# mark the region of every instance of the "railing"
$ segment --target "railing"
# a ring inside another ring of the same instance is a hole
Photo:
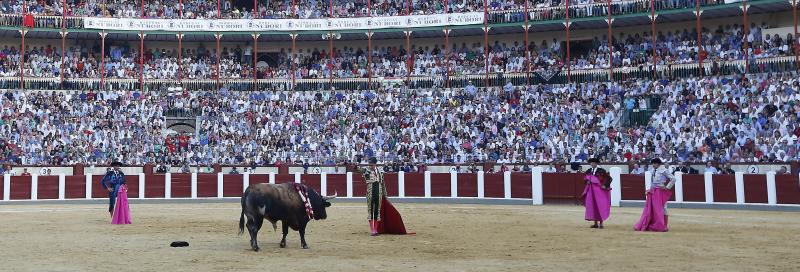
[[[265,79],[189,79],[179,80],[147,79],[143,80],[145,90],[164,90],[169,87],[182,86],[190,90],[214,90],[222,86],[235,91],[264,90],[292,90],[309,91],[334,89],[339,90],[362,90],[386,85],[407,84],[412,88],[428,88],[436,86],[443,87],[460,88],[471,84],[481,87],[490,86],[502,86],[510,81],[514,86],[545,84],[568,84],[567,70],[562,69],[548,72],[534,71],[530,73],[506,73],[450,76],[445,83],[445,77],[437,76],[417,76],[408,78],[337,78],[332,80],[326,79],[295,79],[293,84],[291,78]],[[797,65],[795,56],[784,56],[750,60],[748,72],[745,60],[733,60],[717,62],[704,61],[702,72],[698,63],[668,64],[657,65],[655,74],[651,66],[627,67],[614,67],[612,77],[616,81],[636,79],[684,78],[708,75],[731,75],[747,73],[775,73],[797,71]],[[103,89],[141,89],[139,79],[124,79],[70,78],[65,79],[53,78],[39,78],[25,77],[25,89],[55,90],[68,89],[76,90]],[[608,82],[610,69],[604,68],[571,70],[570,82]],[[0,89],[20,89],[20,77],[0,77]]]
[[[444,198],[473,200],[478,199],[499,199],[525,201],[533,205],[561,202],[579,203],[584,184],[583,174],[557,173],[543,173],[542,167],[535,167],[531,173],[486,173],[482,171],[477,173],[406,173],[402,172],[384,174],[388,196],[400,198]],[[238,198],[250,184],[263,183],[304,183],[324,195],[330,195],[337,191],[342,198],[360,198],[366,195],[366,185],[361,176],[352,173],[340,174],[274,174],[219,174],[183,173],[129,175],[125,177],[130,198],[153,199]],[[797,175],[778,175],[774,172],[769,172],[765,175],[752,175],[738,172],[733,175],[692,175],[677,173],[672,202],[677,203],[757,205],[765,207],[788,206],[800,207],[800,185]],[[0,203],[12,201],[87,199],[102,199],[108,197],[100,182],[102,175],[60,176],[16,176],[4,175]],[[621,174],[620,168],[612,167],[609,171],[613,180],[611,186],[611,203],[617,207],[624,201],[644,201],[646,188],[650,187],[651,177],[648,173],[643,175]]]
[[[565,19],[568,10],[571,19],[576,19],[594,17],[604,17],[608,15],[608,3],[599,3],[571,5],[567,11],[566,6],[542,7],[536,7],[532,6],[528,8],[528,15],[529,21],[538,21],[561,20]],[[35,28],[61,28],[64,20],[68,29],[83,28],[83,21],[82,17],[66,16],[68,17],[34,15]],[[611,11],[613,15],[638,14],[643,14],[651,12],[651,2],[647,0],[630,0],[626,1],[611,1]],[[487,15],[489,23],[517,23],[525,21],[525,10],[522,6],[514,9],[494,11],[489,11]],[[696,2],[692,0],[659,0],[654,3],[655,10],[660,11],[680,9],[695,9]],[[0,26],[11,27],[21,27],[23,20],[22,15],[16,14],[0,14]],[[722,0],[701,0],[700,5],[704,7],[727,4]]]

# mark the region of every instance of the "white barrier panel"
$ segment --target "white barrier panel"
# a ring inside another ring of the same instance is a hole
[[[457,174],[458,176],[457,172],[453,171],[452,170],[450,174],[451,176],[450,184],[451,186],[451,197],[455,198],[458,197],[458,185],[457,181],[458,179]]]
[[[321,173],[320,174],[320,194],[324,196],[327,196],[327,173],[323,172]]]
[[[405,178],[404,180],[405,174],[404,176],[405,172],[404,171],[400,171],[399,173],[398,171],[398,196],[402,198],[405,197]]]
[[[351,172],[347,172],[346,175],[346,184],[347,196],[348,198],[352,198],[353,196],[353,173]]]
[[[424,174],[424,196],[427,197],[431,197],[432,193],[431,192],[431,172],[429,171],[425,171]]]
[[[197,197],[197,173],[191,173],[191,197],[192,199],[196,199]]]
[[[244,173],[243,176],[243,192],[249,187],[250,181],[250,173]]]
[[[776,172],[772,171],[770,171],[766,173],[767,186],[768,200],[768,204],[771,205],[776,205],[777,203],[776,190],[776,183],[775,178]]]
[[[537,166],[532,169],[532,182],[531,186],[532,190],[532,205],[543,205],[543,181],[542,176],[543,172],[543,168]],[[618,200],[616,205],[619,205]],[[612,199],[612,205],[614,203]]]
[[[32,175],[31,176],[31,195],[30,199],[33,200],[37,200],[38,198],[38,175],[34,175],[36,174]]]
[[[8,174],[4,174],[3,177],[3,189],[4,187],[3,194],[3,200],[8,201],[10,198],[10,180],[11,176]]]
[[[294,182],[297,183],[301,183],[301,173],[299,172],[295,172],[294,175]]]
[[[139,189],[138,193],[139,199],[144,199],[145,197],[145,174],[143,173],[139,173]]]
[[[705,172],[707,173],[704,173],[705,196],[705,202],[708,203],[712,203],[714,202],[713,181],[713,175],[709,172]]]
[[[477,182],[478,198],[485,198],[485,190],[484,183],[485,185],[484,176],[485,172],[483,171],[478,171],[477,176]]]
[[[612,179],[611,186],[611,205],[616,207],[620,207],[621,197],[621,173],[622,169],[619,167],[611,167],[609,172]]]
[[[165,181],[165,193],[164,197],[168,199],[171,198],[171,173],[166,173],[164,183]]]
[[[88,199],[92,199],[92,175],[91,173],[87,173],[85,177],[85,198]]]
[[[652,182],[652,172],[648,171],[646,172],[645,173],[645,189],[648,190],[650,189]]]
[[[223,196],[223,175],[225,175],[221,172],[220,172],[218,173],[217,174],[217,196],[218,198],[222,198]]]
[[[675,202],[679,202],[679,203],[684,201],[683,186],[683,173],[681,172],[677,172],[676,171],[675,176],[676,179],[674,188],[675,198]]]
[[[62,173],[57,177],[59,177],[58,184],[58,199],[61,200],[65,199],[65,175],[66,174]]]
[[[745,202],[744,180],[743,179],[744,172],[735,172],[735,182],[736,194],[737,204],[744,204]]]
[[[509,199],[511,198],[511,173],[510,171],[506,171],[503,173],[504,177],[504,198]]]
[[[268,178],[269,176],[269,183],[271,184],[275,184],[275,173],[271,172],[270,171]]]

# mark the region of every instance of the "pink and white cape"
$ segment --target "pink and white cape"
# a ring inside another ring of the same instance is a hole
[[[601,188],[602,183],[595,175],[586,175],[585,180],[589,181],[586,185],[583,193],[585,209],[585,220],[590,221],[606,221],[610,215],[611,200],[610,195],[610,190],[606,190]]]

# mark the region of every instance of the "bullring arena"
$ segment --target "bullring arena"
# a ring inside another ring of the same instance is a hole
[[[31,201],[32,177],[9,177],[10,199],[1,205],[4,268],[14,271],[221,271],[234,270],[238,271],[295,269],[311,271],[517,271],[521,270],[584,271],[588,268],[600,271],[798,271],[800,264],[794,261],[798,230],[797,213],[792,211],[766,211],[762,209],[793,210],[800,194],[796,175],[710,175],[714,202],[705,202],[705,175],[682,175],[679,180],[683,199],[671,205],[729,205],[748,210],[673,208],[669,233],[642,233],[631,230],[641,212],[640,207],[614,207],[604,230],[589,229],[583,218],[583,207],[574,205],[576,189],[582,190],[581,175],[540,173],[534,168],[534,174],[386,174],[387,186],[412,235],[384,235],[369,238],[363,196],[363,180],[348,174],[315,175],[235,174],[186,174],[152,175],[128,176],[133,225],[109,225],[105,201],[87,200],[85,181],[98,178],[90,175],[73,177],[36,177],[36,201]],[[235,195],[247,181],[293,182],[295,178],[317,190],[342,192],[328,210],[328,219],[311,222],[307,236],[311,249],[301,250],[296,232],[290,232],[286,249],[277,248],[280,234],[265,226],[260,237],[262,252],[250,251],[246,236],[237,236],[236,224],[241,207]],[[636,206],[636,195],[641,195],[646,181],[643,176],[620,175],[613,187],[620,188],[623,206]],[[745,193],[744,204],[736,205],[736,182],[765,195]],[[190,247],[170,248],[169,241],[188,240]],[[540,180],[544,205],[534,205],[539,187]],[[145,199],[137,200],[141,186]],[[93,189],[89,195],[102,197]],[[767,187],[781,190],[774,194]]]

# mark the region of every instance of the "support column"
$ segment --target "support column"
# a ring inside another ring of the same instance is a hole
[[[217,91],[220,87],[220,66],[221,61],[220,56],[221,58],[220,45],[220,40],[223,35],[224,34],[219,33],[215,33],[214,36],[216,40],[216,58],[217,62],[216,69],[217,70],[216,75],[215,82],[216,80],[216,85]]]
[[[571,84],[571,67],[570,44],[571,39],[570,34],[570,30],[571,26],[569,9],[570,7],[570,1],[566,0],[566,10],[565,8],[566,16],[564,24],[565,28],[566,36],[566,61],[564,62],[567,68],[567,82]]]
[[[610,167],[609,172],[612,179],[611,186],[612,189],[611,194],[611,205],[616,207],[620,207],[621,197],[621,190],[622,192],[621,183],[621,167]]]
[[[523,27],[525,32],[524,35],[524,39],[525,65],[525,79],[526,85],[530,85],[530,69],[531,61],[529,49],[529,31],[530,27],[529,20],[529,9],[528,11],[529,4],[529,0],[525,0],[524,7],[524,25]]]
[[[183,86],[182,83],[183,76],[182,61],[182,40],[184,36],[184,34],[180,32],[179,33],[175,35],[178,40],[178,58],[177,62],[178,66],[178,77],[179,85]]]
[[[296,80],[295,76],[296,64],[295,60],[296,58],[296,39],[298,35],[297,33],[292,33],[290,34],[289,34],[292,41],[291,62],[291,89],[293,90],[295,87]],[[294,11],[294,6],[292,7],[293,11]]]
[[[612,27],[614,19],[612,17],[612,9],[611,0],[607,0],[607,17],[606,21],[607,23],[608,41],[608,45],[609,49],[608,56],[609,75],[608,77],[609,81],[613,81],[613,40]]]
[[[257,91],[258,90],[257,83],[257,71],[258,49],[258,40],[261,34],[256,33],[250,34],[253,38],[254,43],[252,53],[252,67],[253,87],[253,91]],[[254,8],[256,4],[255,0],[254,1]]]
[[[543,205],[543,168],[537,166],[532,169],[532,186],[531,184],[532,192],[532,205]],[[613,198],[612,196],[612,206],[613,204]]]
[[[411,76],[413,72],[412,58],[413,58],[414,53],[411,49],[410,44],[410,37],[413,32],[410,30],[405,30],[403,32],[405,36],[406,43],[406,47],[408,51],[406,58],[407,73],[406,76],[406,84],[410,86],[411,80]]]
[[[65,69],[66,64],[65,63],[65,53],[66,55],[65,46],[65,37],[68,35],[69,31],[68,33],[63,25],[62,24],[62,29],[59,33],[61,37],[61,53],[60,74],[60,83],[63,85]]]
[[[368,39],[367,52],[366,50],[367,58],[367,65],[368,89],[370,89],[372,85],[371,86],[372,81],[372,77],[371,60],[373,56],[372,48],[372,37],[375,33],[371,30],[366,32],[366,34]]]
[[[450,83],[450,78],[449,80],[450,74],[450,53],[448,43],[449,45],[449,37],[450,29],[446,26],[445,25],[443,31],[445,35],[444,38],[445,38],[444,45],[443,49],[445,54],[445,74],[444,78],[445,82],[445,87],[449,89]]]
[[[697,42],[696,40],[697,46],[697,59],[700,75],[704,75],[703,62],[701,55],[704,49],[702,38],[701,17],[703,12],[700,8],[700,0],[696,0],[696,8],[694,13],[696,17],[696,22]]]
[[[25,89],[24,79],[25,69],[25,37],[29,30],[27,29],[23,26],[19,31],[21,35],[21,42],[20,53],[21,55],[19,67],[20,77],[20,89],[24,91]]]
[[[749,23],[748,17],[749,5],[747,4],[747,0],[743,0],[741,8],[743,13],[742,20],[743,18],[743,44],[745,63],[745,73],[750,73],[749,66],[750,62],[749,53],[749,47],[748,38],[749,30],[748,21]]]
[[[143,72],[144,53],[143,55],[144,48],[144,39],[147,35],[142,31],[141,30],[139,34],[140,42],[140,46],[139,67],[139,71],[140,69],[139,78],[140,87],[141,91],[144,91]],[[143,7],[142,9],[142,13],[144,11]]]
[[[488,37],[489,28],[488,25],[488,5],[487,0],[483,0],[484,14],[484,19],[483,21],[484,25],[483,30],[484,28],[484,48],[485,80],[484,78],[485,83],[484,85],[487,89],[489,86],[489,75],[490,67]],[[446,0],[447,3],[450,0]]]
[[[105,67],[105,39],[108,34],[104,31],[103,31],[99,33],[99,34],[101,38],[101,59],[100,70],[99,68],[101,75],[100,86],[101,90],[105,90],[105,86],[104,82],[106,74]]]
[[[652,45],[651,43],[652,51],[652,67],[653,79],[655,79],[657,74],[657,65],[656,42],[656,35],[655,28],[656,30],[655,24],[657,17],[656,13],[655,15],[655,11],[654,4],[655,0],[650,0],[651,8],[651,13],[650,17],[651,21],[651,33]]]

